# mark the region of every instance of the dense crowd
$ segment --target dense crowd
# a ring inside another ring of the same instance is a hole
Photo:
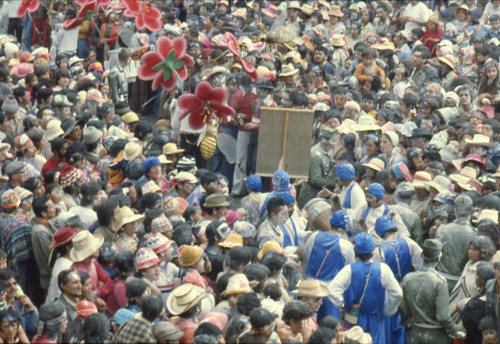
[[[500,286],[500,142],[500,0],[368,1],[203,1],[16,0],[0,2],[0,343],[287,343],[452,343],[491,344],[498,343]],[[257,168],[259,159],[271,155],[258,154],[260,137],[284,131],[280,128],[261,128],[261,108],[290,108],[314,115],[313,125],[301,128],[310,136],[310,156],[296,156],[310,170],[307,177],[277,167],[272,177]]]

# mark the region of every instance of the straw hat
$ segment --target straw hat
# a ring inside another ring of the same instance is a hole
[[[167,159],[166,155],[162,154],[158,156],[158,158],[161,164],[170,164],[174,162],[172,161],[168,159]]]
[[[453,55],[449,54],[446,55],[441,57],[438,57],[438,60],[443,63],[450,67],[452,70],[456,71],[454,64],[455,60],[455,58]]]
[[[498,220],[499,212],[495,210],[489,209],[484,209],[480,214],[476,220],[475,222],[479,222],[484,219],[489,219],[493,220],[498,226]]]
[[[104,236],[97,234],[94,235],[87,230],[83,230],[76,235],[72,240],[73,247],[70,252],[70,258],[75,262],[80,262],[84,260],[100,249],[100,248],[104,242]]]
[[[147,247],[141,247],[137,252],[136,256],[137,268],[138,270],[142,270],[147,269],[156,265],[160,263],[160,261],[157,256],[151,248]]]
[[[345,46],[346,43],[345,36],[341,34],[334,34],[329,40],[332,45],[336,47],[341,47]]]
[[[226,196],[224,194],[220,193],[213,193],[206,197],[205,201],[206,202],[202,205],[207,208],[211,208],[228,207],[230,204],[227,200]]]
[[[301,8],[301,10],[305,15],[310,16],[314,11],[313,7],[307,4],[304,4]]]
[[[168,156],[169,155],[177,154],[181,153],[185,151],[184,149],[179,149],[175,143],[168,143],[164,145],[162,149],[164,155]]]
[[[128,142],[125,146],[123,153],[123,159],[128,161],[138,157],[142,152],[142,146],[139,142],[131,141],[133,142]]]
[[[472,145],[476,145],[488,147],[493,147],[494,145],[494,143],[490,142],[490,138],[487,136],[480,134],[475,134],[472,140],[467,138],[466,137],[465,142]]]
[[[290,9],[296,9],[301,10],[302,8],[299,1],[291,1],[288,6],[287,8]]]
[[[361,327],[359,326],[354,326],[344,333],[345,338],[361,344],[368,344],[372,343],[372,339],[370,334],[369,333],[365,333]]]
[[[299,282],[296,289],[291,292],[293,296],[306,297],[321,298],[326,297],[329,295],[328,289],[319,282],[319,280],[313,279],[304,280]]]
[[[230,233],[226,238],[224,241],[218,243],[218,246],[226,248],[231,248],[241,246],[243,246],[243,238],[238,234],[234,233]]]
[[[230,295],[243,294],[252,292],[252,288],[250,287],[249,282],[246,276],[242,273],[239,273],[229,278],[228,283],[226,290],[221,293],[221,296],[224,297]]]
[[[451,184],[450,179],[446,177],[441,175],[437,175],[431,182],[428,183],[429,187],[436,189],[439,193],[447,191],[451,190],[450,189]]]
[[[428,183],[432,181],[432,177],[430,173],[423,171],[417,171],[414,176],[413,185],[415,189],[423,189],[425,188],[428,192],[429,190],[429,185]]]
[[[127,124],[129,124],[134,123],[139,121],[139,117],[138,116],[135,112],[131,111],[122,116],[122,120]]]
[[[257,256],[258,260],[261,260],[265,254],[266,253],[270,251],[281,253],[281,254],[286,255],[286,251],[280,246],[280,244],[275,241],[271,240],[265,242],[262,248],[258,253]]]
[[[190,283],[186,283],[174,289],[169,295],[167,299],[166,304],[168,312],[172,315],[179,315],[194,307],[206,296],[207,292],[205,289],[198,286]]]
[[[355,129],[356,123],[355,121],[348,118],[347,118],[343,120],[341,125],[335,128],[340,134],[346,134],[353,133],[353,135],[356,131]]]
[[[48,122],[46,131],[48,135],[48,140],[49,142],[60,136],[64,135],[64,132],[61,127],[61,123],[58,119],[54,119]]]
[[[370,131],[379,130],[380,128],[381,127],[376,124],[375,125],[375,121],[373,117],[369,115],[364,115],[360,116],[356,125],[354,128],[357,131]]]
[[[116,228],[119,229],[123,227],[124,225],[137,221],[141,222],[145,219],[145,215],[139,214],[134,214],[134,213],[129,207],[125,206],[124,206],[120,208],[116,208],[114,212],[114,219],[116,224]]]
[[[344,15],[341,10],[339,6],[332,6],[330,12],[329,10],[329,15],[332,16],[339,17],[343,17]]]
[[[292,64],[287,64],[282,67],[282,72],[278,75],[286,77],[287,76],[292,76],[298,73],[300,69],[296,69]]]
[[[362,164],[362,166],[370,168],[378,172],[379,171],[383,170],[385,168],[385,164],[384,161],[378,158],[372,158],[368,163]]]
[[[471,167],[467,166],[461,170],[459,174],[451,174],[450,179],[460,186],[460,188],[468,191],[477,190],[479,185],[477,184],[482,184],[476,180],[477,176],[475,169]]]
[[[433,12],[431,16],[428,18],[428,22],[433,23],[437,25],[439,24],[439,14],[437,12]]]
[[[141,188],[142,194],[144,195],[148,193],[151,193],[162,192],[161,188],[152,180],[150,180],[142,185]]]
[[[203,254],[203,249],[197,246],[185,246],[180,249],[179,248],[181,260],[181,265],[185,267],[189,267],[194,265],[198,263],[200,260]]]
[[[92,144],[96,143],[99,139],[103,137],[103,132],[93,126],[88,126],[84,128],[83,133],[84,143],[87,144]]]

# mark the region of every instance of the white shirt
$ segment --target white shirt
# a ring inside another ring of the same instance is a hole
[[[383,205],[376,208],[371,208],[365,220],[365,223],[368,230],[373,229],[376,221],[379,217],[384,216],[385,207]],[[394,223],[398,229],[398,234],[404,237],[410,237],[409,232],[400,215],[396,211],[393,217]],[[363,214],[366,208],[365,206],[362,213]]]
[[[162,294],[162,299],[165,304],[167,298],[170,293],[174,288],[174,278],[179,277],[179,268],[174,264],[170,262],[161,262],[160,265],[160,276],[158,280],[153,282],[160,290]]]
[[[56,300],[61,294],[60,289],[58,285],[58,276],[61,271],[70,269],[73,263],[73,261],[65,257],[59,257],[56,261],[53,267],[47,295],[45,303],[49,304]]]
[[[414,7],[410,2],[407,7],[404,15],[418,20],[426,22],[432,13],[432,12],[423,2],[418,2]],[[412,21],[407,21],[405,25],[405,29],[410,31],[416,28],[422,28],[422,25],[419,24]]]
[[[395,314],[402,299],[403,294],[402,290],[394,276],[393,272],[388,265],[384,263],[380,263],[381,269],[381,283],[385,290],[384,314],[388,316]],[[335,305],[340,308],[344,302],[343,294],[350,287],[351,281],[351,266],[349,265],[342,269],[328,286],[329,292],[329,300]]]
[[[365,194],[360,186],[356,183],[353,187],[351,191],[351,209],[345,209],[350,219],[352,225],[354,225],[361,216],[363,211],[367,205]],[[340,200],[340,204],[343,205],[347,192],[351,186],[354,181],[347,186],[344,186],[341,190],[339,194]]]
[[[17,11],[20,6],[22,2],[23,1],[15,0],[11,0],[7,1],[7,3],[8,8],[9,18],[19,18],[17,14]]]

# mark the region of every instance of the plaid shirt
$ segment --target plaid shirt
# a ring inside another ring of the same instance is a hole
[[[2,220],[0,224],[0,232],[3,235],[0,237],[2,249],[6,252],[9,265],[15,270],[17,270],[17,264],[27,260],[34,256],[31,235],[32,228],[31,224],[27,221],[25,216],[21,214],[13,214]]]
[[[116,334],[113,339],[113,343],[156,343],[156,340],[153,334],[152,329],[152,324],[146,321],[139,318],[133,318],[124,323],[118,330]]]

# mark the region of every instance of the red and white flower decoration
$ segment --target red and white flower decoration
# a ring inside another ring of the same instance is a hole
[[[65,30],[70,30],[76,28],[81,25],[83,21],[87,20],[91,20],[94,12],[100,7],[105,11],[104,7],[110,3],[110,0],[75,0],[81,7],[76,16],[77,17],[66,20],[63,26]]]
[[[251,65],[242,59],[239,53],[238,47],[238,43],[236,39],[232,33],[226,32],[223,36],[219,44],[223,46],[228,48],[233,54],[234,58],[240,63],[246,72],[252,79],[254,81],[258,81],[258,75],[255,67]]]
[[[186,94],[179,97],[178,102],[178,106],[183,110],[179,118],[180,120],[189,115],[188,125],[195,130],[202,128],[205,124],[209,122],[213,114],[220,118],[224,118],[226,116],[233,116],[235,113],[234,109],[225,104],[227,97],[227,91],[224,89],[219,87],[213,88],[209,83],[204,81],[199,83],[196,87],[195,94]]]
[[[26,16],[27,12],[32,13],[38,10],[40,4],[40,0],[22,0],[21,4],[20,5],[17,10],[17,16],[21,18],[23,18]]]
[[[162,27],[161,14],[159,10],[153,7],[150,2],[138,0],[123,1],[123,3],[127,9],[123,12],[125,16],[131,18],[135,18],[135,22],[136,26],[139,30],[146,28],[152,32],[158,32]]]
[[[142,56],[138,70],[138,76],[143,80],[153,80],[152,89],[155,90],[161,85],[167,91],[173,90],[178,82],[186,81],[188,74],[187,66],[195,65],[192,57],[186,54],[186,49],[187,45],[186,40],[182,37],[177,37],[172,40],[166,37],[161,37],[156,44],[157,51],[148,52]]]

